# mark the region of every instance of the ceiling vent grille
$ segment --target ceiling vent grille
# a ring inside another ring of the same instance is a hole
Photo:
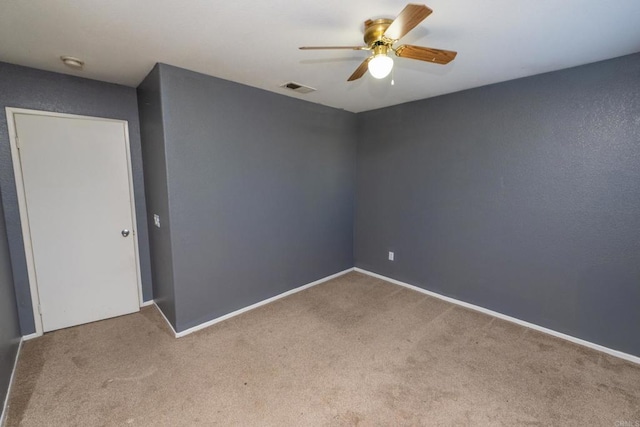
[[[315,91],[317,89],[307,86],[294,82],[289,82],[282,85],[280,86],[283,88],[289,89],[296,92],[300,93],[305,94]]]

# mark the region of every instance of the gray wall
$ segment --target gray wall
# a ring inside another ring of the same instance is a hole
[[[136,90],[132,88],[28,68],[4,63],[0,63],[0,154],[0,188],[2,192],[7,230],[22,334],[29,334],[35,331],[17,200],[5,111],[4,107],[13,107],[128,120],[130,139],[138,233],[143,291],[145,301],[152,298],[151,280],[147,226],[137,105]]]
[[[353,203],[354,199],[356,123],[354,114],[310,103],[161,64],[160,69],[168,177],[168,197],[171,220],[171,241],[173,248],[176,312],[176,329],[180,331],[353,266]]]
[[[0,197],[0,413],[5,399],[20,339],[20,329],[14,289],[10,257],[1,199]]]
[[[172,248],[170,231],[171,227],[167,185],[167,173],[162,106],[160,87],[160,76],[159,67],[157,64],[137,89],[144,168],[146,203],[149,214],[149,234],[151,265],[154,300],[172,324],[176,323]],[[161,220],[160,228],[153,226],[153,213],[158,214]]]
[[[359,114],[355,255],[357,266],[562,332],[635,355],[640,355],[640,312],[640,53],[604,62],[475,89],[403,105]],[[396,262],[387,261],[387,250],[395,250]]]

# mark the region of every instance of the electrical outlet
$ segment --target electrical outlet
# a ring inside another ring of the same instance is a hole
[[[390,251],[388,253],[388,260],[390,261],[394,261],[395,257],[395,256],[394,252]]]
[[[154,221],[154,225],[158,228],[160,228],[160,218],[158,214],[154,214],[153,217]]]

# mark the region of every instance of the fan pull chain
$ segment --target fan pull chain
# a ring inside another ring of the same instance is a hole
[[[391,74],[391,84],[393,87],[395,83],[394,80],[394,69],[392,69]]]

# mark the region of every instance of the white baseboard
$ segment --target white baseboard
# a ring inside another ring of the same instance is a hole
[[[27,341],[38,337],[43,335],[41,334],[36,333],[38,332],[34,332],[34,333],[23,336],[22,339],[23,341]]]
[[[154,305],[154,301],[152,298],[151,300],[145,301],[140,304],[140,307],[145,307],[149,306]]]
[[[177,333],[162,311],[156,304],[156,306],[173,332],[176,338],[180,338],[228,319],[267,304],[325,282],[346,274],[354,270],[353,267],[345,270],[293,289],[280,294],[243,308],[203,323],[192,327]]]
[[[640,357],[632,355],[581,339],[516,318],[488,309],[449,297],[394,279],[356,267],[354,271],[358,272],[387,281],[442,300],[498,318],[504,320],[556,337],[617,357],[640,365]]]
[[[5,425],[7,413],[8,404],[11,393],[15,379],[16,372],[19,358],[21,351],[22,346],[25,339],[23,336],[20,340],[14,361],[14,363],[7,391],[1,413],[0,414],[0,427],[4,427]]]
[[[177,338],[177,333],[173,327],[173,326],[166,316],[162,310],[157,304],[154,300],[153,304],[161,315],[170,329]]]

